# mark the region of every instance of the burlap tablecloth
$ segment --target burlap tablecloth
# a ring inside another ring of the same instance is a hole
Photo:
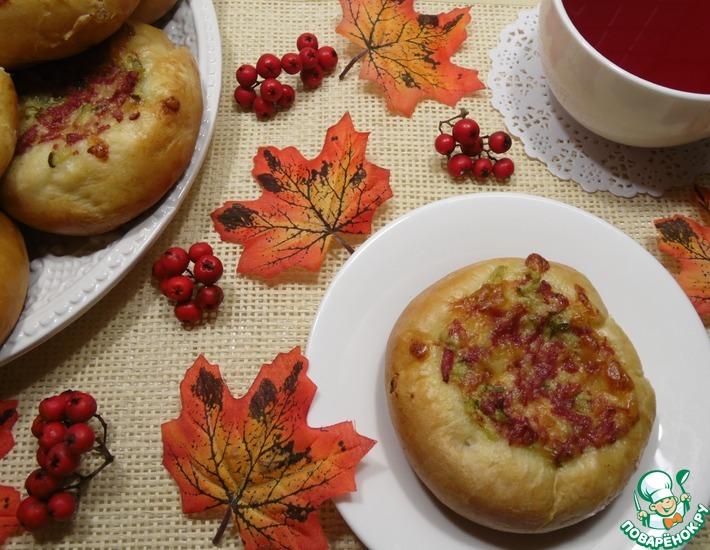
[[[322,43],[334,45],[345,61],[353,52],[334,30],[341,14],[337,0],[216,0],[223,51],[223,91],[214,140],[201,174],[176,218],[146,256],[120,284],[81,319],[42,346],[0,370],[0,397],[18,396],[21,417],[15,428],[17,446],[0,465],[0,481],[20,488],[27,474],[34,468],[36,444],[28,429],[41,398],[69,387],[93,392],[111,426],[110,445],[118,460],[92,482],[72,525],[40,539],[27,534],[8,540],[9,549],[41,544],[66,548],[207,548],[219,521],[192,520],[181,513],[177,488],[162,466],[161,423],[178,415],[178,386],[185,371],[200,352],[219,364],[234,394],[245,392],[262,362],[307,341],[311,323],[325,289],[348,255],[340,248],[330,253],[319,275],[274,286],[235,274],[240,247],[223,243],[216,244],[216,252],[225,262],[225,301],[215,322],[187,331],[173,318],[170,306],[151,283],[150,269],[153,259],[165,248],[205,239],[218,243],[208,213],[228,199],[255,198],[259,192],[250,175],[252,157],[259,145],[298,146],[307,158],[319,152],[326,129],[349,110],[358,130],[371,132],[368,153],[370,161],[390,169],[394,198],[375,216],[375,229],[416,207],[452,195],[492,190],[515,191],[550,197],[582,208],[609,221],[658,255],[652,219],[677,212],[694,214],[689,191],[677,191],[657,200],[644,195],[628,200],[605,193],[587,194],[575,183],[558,180],[539,162],[528,159],[517,141],[510,152],[517,165],[515,176],[508,185],[456,184],[448,177],[432,147],[437,121],[451,116],[456,111],[432,101],[421,104],[411,119],[387,115],[382,98],[352,72],[343,83],[334,76],[326,79],[321,90],[298,94],[295,107],[264,124],[235,109],[232,98],[235,67],[244,62],[254,63],[261,53],[292,51],[298,34],[307,30],[317,33]],[[479,69],[484,79],[489,65],[488,50],[496,44],[501,27],[515,19],[518,8],[536,4],[531,0],[492,0],[473,2],[471,36],[454,59],[462,65]],[[320,515],[333,549],[362,547],[330,503]],[[502,128],[501,116],[489,105],[487,90],[461,102],[487,131]],[[417,1],[419,11],[435,13],[457,6],[456,2]],[[692,544],[710,548],[710,533],[706,528]],[[239,537],[229,536],[223,542],[224,547],[240,547]]]

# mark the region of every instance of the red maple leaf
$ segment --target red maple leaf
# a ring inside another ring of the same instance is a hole
[[[7,455],[14,445],[15,441],[11,430],[18,418],[17,408],[18,402],[17,400],[7,400],[5,401],[0,401],[0,459]]]
[[[466,28],[471,19],[468,8],[461,8],[436,15],[426,15],[414,11],[413,0],[340,0],[343,16],[336,31],[363,50],[352,60],[340,75],[341,80],[356,61],[363,59],[359,78],[375,82],[382,88],[389,110],[407,116],[411,116],[420,100],[431,98],[453,107],[465,94],[484,88],[477,71],[460,67],[452,63],[450,59],[467,37]]]
[[[223,381],[219,368],[200,356],[186,374],[181,386],[182,411],[177,419],[163,424],[164,464],[179,486],[184,512],[190,514],[212,511],[223,514],[223,520],[214,540],[218,541],[232,517],[247,549],[280,548],[314,550],[327,548],[327,542],[318,521],[317,508],[328,498],[355,490],[354,469],[375,442],[356,433],[350,421],[322,428],[308,427],[306,417],[317,387],[306,376],[308,362],[297,347],[287,354],[279,354],[271,364],[263,365],[252,386],[242,398],[234,398]]]
[[[16,513],[20,502],[20,493],[12,487],[0,485],[0,546],[4,543],[6,539],[20,533],[22,529],[16,517]]]
[[[710,227],[705,226],[688,217],[680,215],[675,215],[668,218],[656,219],[654,223],[659,233],[658,244],[660,250],[676,259],[680,268],[680,272],[674,276],[690,299],[693,305],[705,323],[710,322]]]
[[[253,176],[262,188],[261,198],[251,201],[229,201],[212,213],[215,228],[223,240],[245,245],[238,266],[238,272],[266,277],[272,277],[289,268],[300,267],[314,272],[320,268],[333,239],[339,240],[352,253],[350,246],[341,236],[370,234],[372,218],[376,209],[393,195],[388,180],[390,172],[366,161],[365,154],[369,133],[355,132],[350,116],[347,112],[336,125],[328,129],[320,155],[311,160],[306,160],[294,146],[282,150],[272,147],[260,147],[254,159]]]

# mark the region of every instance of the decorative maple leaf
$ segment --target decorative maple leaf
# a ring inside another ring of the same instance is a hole
[[[233,397],[221,377],[219,368],[200,356],[186,374],[181,386],[182,411],[178,419],[163,424],[164,464],[178,484],[181,493],[183,512],[190,514],[211,511],[225,512],[214,542],[218,542],[232,516],[247,550],[260,548],[327,549],[327,543],[315,512],[322,502],[336,495],[355,490],[354,468],[375,442],[356,433],[350,421],[323,428],[310,428],[305,421],[317,387],[306,377],[307,361],[296,348],[287,354],[279,354],[271,364],[264,365],[247,393],[237,400]]]
[[[688,296],[704,323],[710,323],[710,228],[682,215],[654,220],[654,224],[659,233],[658,244],[660,250],[673,257],[679,262],[680,272],[675,276],[678,282]]]
[[[369,134],[355,131],[350,115],[346,113],[336,125],[328,129],[320,155],[307,161],[295,147],[288,147],[282,150],[272,147],[260,147],[254,159],[253,176],[263,190],[260,198],[252,201],[229,201],[212,213],[215,228],[223,240],[243,244],[244,249],[237,268],[241,273],[272,277],[289,268],[297,266],[313,271],[319,270],[334,237],[352,253],[352,248],[342,239],[341,234],[368,234],[371,230],[371,222],[376,208],[392,196],[389,180],[389,171],[366,161],[365,154]]]
[[[11,430],[18,418],[17,410],[18,400],[8,400],[6,401],[0,401],[0,459],[7,455],[13,447],[15,443]]]
[[[710,215],[710,187],[696,185],[694,188],[697,202],[703,210],[706,215]]]
[[[468,8],[460,8],[436,15],[426,15],[415,12],[412,0],[340,0],[344,17],[335,30],[363,50],[348,64],[340,75],[341,80],[357,61],[363,59],[360,78],[378,83],[383,90],[389,110],[407,116],[411,116],[420,100],[431,98],[453,107],[465,94],[484,88],[477,71],[460,67],[451,62],[450,58],[467,37],[465,28],[471,19]]]
[[[21,533],[22,529],[16,517],[16,513],[20,502],[20,493],[12,487],[0,485],[0,547],[8,537]]]

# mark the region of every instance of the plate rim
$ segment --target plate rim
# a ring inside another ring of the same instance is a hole
[[[306,357],[310,350],[312,334],[321,314],[322,304],[329,298],[333,288],[347,268],[368,248],[385,233],[412,216],[422,211],[445,204],[474,199],[487,198],[507,197],[546,203],[563,207],[611,229],[621,235],[626,241],[631,243],[643,251],[645,255],[663,267],[655,256],[641,244],[616,226],[598,216],[579,207],[544,196],[519,192],[489,191],[476,193],[469,193],[448,197],[430,202],[404,213],[379,229],[367,238],[343,264],[334,276],[323,295],[311,325],[306,346]],[[687,305],[695,311],[691,303],[675,279],[668,270],[663,268],[664,276],[671,281],[685,298]],[[699,316],[695,315],[697,324],[702,330],[706,330]]]
[[[54,336],[86,313],[130,272],[162,234],[178,212],[200,172],[214,135],[221,94],[222,61],[220,32],[215,8],[211,0],[184,0],[192,12],[194,20],[197,46],[197,59],[204,102],[203,112],[198,140],[202,139],[202,148],[197,145],[185,173],[185,181],[178,181],[169,192],[154,206],[150,215],[123,235],[102,249],[108,252],[107,256],[99,261],[70,285],[36,311],[25,317],[21,316],[4,343],[0,343],[0,369]],[[201,74],[206,67],[208,74]]]
[[[305,349],[305,355],[310,361],[314,344],[313,336],[322,320],[323,306],[329,300],[334,289],[349,267],[375,242],[383,235],[401,223],[422,211],[452,203],[489,198],[501,198],[537,202],[561,208],[581,215],[588,220],[614,232],[624,240],[639,249],[651,260],[660,267],[659,275],[672,283],[678,296],[682,298],[685,308],[693,312],[693,327],[701,333],[707,335],[707,331],[685,293],[671,274],[648,249],[616,226],[598,216],[580,208],[561,201],[538,195],[516,192],[489,192],[471,193],[449,197],[428,203],[407,212],[380,228],[363,243],[343,264],[333,278],[323,295],[312,323]],[[334,499],[334,503],[340,515],[359,540],[371,548],[377,548],[377,542],[372,540],[371,536],[364,532],[361,525],[353,525],[348,519],[347,499]],[[318,371],[309,370],[309,374],[318,387]],[[654,420],[654,431],[658,425],[658,414]],[[375,434],[364,434],[372,436]],[[632,547],[633,542],[629,541]]]

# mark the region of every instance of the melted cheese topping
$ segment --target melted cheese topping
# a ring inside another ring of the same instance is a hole
[[[583,289],[576,285],[576,296],[567,296],[556,291],[542,275],[550,266],[541,256],[531,255],[526,262],[527,269],[522,277],[506,277],[505,268],[500,267],[478,291],[452,304],[450,322],[439,343],[443,349],[441,367],[443,381],[457,385],[464,394],[471,418],[491,433],[505,437],[511,445],[534,447],[547,454],[558,464],[580,454],[589,446],[599,447],[612,443],[625,434],[639,418],[633,383],[607,339],[597,330],[605,320],[591,304]]]
[[[136,54],[129,51],[123,51],[119,59],[114,59],[105,48],[100,47],[95,50],[69,60],[47,65],[39,69],[33,68],[18,75],[21,117],[17,153],[22,154],[36,144],[55,141],[49,163],[52,167],[66,155],[75,153],[75,143],[88,142],[89,146],[102,145],[98,136],[112,126],[127,120],[136,120],[140,115],[141,98],[138,90],[143,74],[143,68]]]

